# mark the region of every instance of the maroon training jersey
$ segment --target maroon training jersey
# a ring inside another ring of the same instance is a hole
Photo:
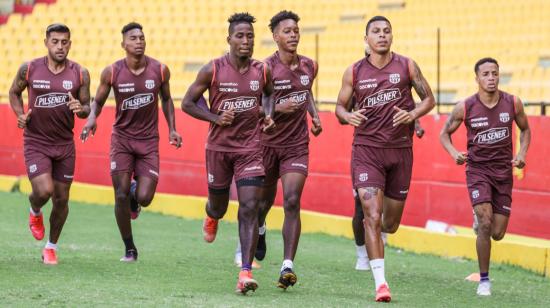
[[[251,59],[248,70],[242,74],[232,66],[229,60],[229,54],[212,61],[213,65],[213,76],[209,90],[210,112],[220,114],[224,111],[234,109],[235,117],[231,126],[222,127],[212,123],[210,126],[206,149],[215,151],[228,152],[246,152],[260,150],[260,116],[259,112],[263,90],[265,83],[265,68],[263,62]]]
[[[111,80],[111,84],[114,90],[116,102],[116,118],[113,128],[113,134],[119,135],[133,139],[142,139],[158,138],[158,98],[161,86],[164,81],[162,66],[160,62],[152,58],[146,56],[146,69],[138,75],[131,72],[126,63],[125,59],[120,60],[111,65],[112,74]]]
[[[309,58],[299,55],[299,66],[293,71],[286,65],[281,62],[278,51],[264,61],[270,67],[272,75],[274,88],[273,99],[275,104],[281,104],[293,99],[300,105],[300,109],[290,114],[275,114],[274,119],[276,125],[275,132],[271,134],[261,134],[261,138],[262,144],[272,147],[290,147],[310,142],[307,123],[307,112],[311,94],[311,89],[314,78],[314,62]]]
[[[393,117],[396,112],[392,107],[396,106],[407,111],[413,110],[415,105],[411,92],[411,84],[408,58],[392,52],[392,59],[386,66],[380,69],[372,65],[366,57],[353,65],[353,98],[356,103],[355,110],[366,109],[364,114],[368,119],[355,129],[353,144],[369,145],[374,147],[395,148],[411,147],[414,128],[414,123],[393,127]]]
[[[478,93],[466,99],[464,103],[464,122],[467,129],[468,167],[479,168],[494,171],[493,175],[510,175],[512,168],[511,160],[513,159],[512,140],[512,124],[515,118],[515,97],[503,91],[499,91],[500,95],[498,103],[493,108],[489,108],[480,101]]]
[[[74,114],[67,105],[69,98],[68,92],[70,91],[73,97],[78,98],[78,94],[82,80],[81,69],[80,65],[67,59],[64,69],[60,73],[55,74],[50,71],[47,65],[47,57],[43,57],[32,60],[28,64],[27,74],[29,107],[32,111],[24,133],[24,140],[45,144],[60,145],[64,145],[73,143]]]

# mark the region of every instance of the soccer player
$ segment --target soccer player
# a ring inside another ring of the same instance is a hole
[[[300,199],[308,172],[309,152],[308,146],[309,138],[306,114],[308,110],[312,118],[312,126],[311,130],[314,136],[320,135],[322,129],[311,90],[318,68],[317,63],[311,59],[297,53],[300,36],[298,23],[300,19],[298,15],[290,11],[281,11],[272,17],[269,26],[279,50],[265,60],[272,74],[274,87],[273,98],[275,109],[274,121],[278,124],[273,134],[261,134],[264,165],[266,169],[266,176],[260,209],[259,223],[260,227],[258,245],[255,256],[259,261],[265,257],[266,250],[265,233],[265,219],[274,201],[277,190],[277,182],[280,176],[282,181],[284,201],[283,205],[285,216],[282,231],[284,243],[284,256],[279,278],[278,287],[285,289],[297,282],[297,277],[293,270],[293,261],[296,254],[301,229],[300,212]]]
[[[92,111],[87,123],[83,128],[81,138],[84,141],[96,131],[97,125],[96,121],[99,116],[112,88],[116,102],[116,117],[111,137],[110,160],[111,175],[115,196],[115,216],[120,233],[125,246],[125,255],[119,260],[125,262],[133,262],[138,260],[138,251],[133,241],[131,219],[137,219],[142,206],[147,207],[153,199],[159,176],[159,163],[158,102],[159,94],[163,112],[169,128],[169,142],[178,149],[181,145],[182,139],[176,131],[174,109],[170,91],[170,72],[168,67],[155,59],[145,55],[146,42],[142,26],[134,21],[122,27],[122,47],[126,53],[126,57],[105,68],[102,72],[99,86],[92,104]]]
[[[206,205],[206,216],[203,226],[204,240],[209,243],[215,240],[219,220],[225,215],[228,205],[231,180],[235,178],[239,204],[238,218],[240,243],[242,248],[242,265],[235,292],[243,294],[258,287],[257,281],[253,279],[251,267],[257,245],[258,235],[258,219],[259,201],[265,175],[260,140],[260,130],[273,130],[275,124],[272,118],[273,109],[271,98],[273,88],[270,69],[261,62],[252,59],[254,44],[254,17],[247,13],[236,13],[228,19],[229,24],[227,41],[229,45],[229,53],[208,63],[199,71],[196,80],[192,83],[182,101],[182,108],[185,112],[198,119],[211,122],[206,147],[206,162],[208,189],[208,201]],[[210,109],[206,110],[198,105],[202,96],[208,89]],[[265,113],[262,121],[257,121],[260,117],[260,104]]]
[[[478,89],[477,93],[456,104],[440,134],[440,142],[458,165],[466,164],[466,179],[471,203],[475,212],[474,226],[477,236],[476,245],[480,274],[480,282],[477,289],[477,294],[481,296],[491,296],[491,283],[489,277],[489,272],[491,245],[491,238],[497,242],[505,236],[511,210],[513,178],[512,171],[514,167],[521,168],[525,167],[525,156],[530,143],[531,133],[521,100],[515,96],[499,90],[499,66],[496,60],[492,58],[485,58],[478,60],[474,67]],[[459,152],[451,142],[451,136],[458,128],[464,121],[467,131],[467,152]],[[514,121],[520,130],[520,147],[517,155],[513,157],[512,135]]]
[[[48,241],[42,252],[43,264],[57,265],[57,243],[69,212],[68,203],[70,187],[73,179],[75,164],[75,149],[73,137],[74,115],[80,118],[86,118],[90,111],[90,81],[89,72],[83,67],[67,58],[71,46],[70,29],[64,24],[52,24],[47,27],[44,43],[48,51],[47,56],[38,58],[22,64],[17,73],[9,92],[10,105],[17,117],[18,128],[24,129],[24,154],[27,173],[32,186],[32,191],[29,197],[30,205],[29,226],[32,234],[36,240],[42,240],[45,233],[42,208],[51,197],[52,209],[50,216],[50,232]],[[28,88],[28,111],[24,111],[22,92]]]
[[[353,186],[358,192],[365,217],[365,237],[370,266],[375,280],[376,301],[391,301],[391,295],[384,273],[384,247],[380,232],[395,233],[399,226],[409,188],[412,169],[412,138],[414,130],[414,120],[429,112],[434,106],[434,97],[428,84],[417,65],[413,60],[390,51],[393,37],[391,24],[388,19],[382,16],[375,16],[367,22],[365,40],[372,52],[366,57],[347,68],[343,77],[342,86],[337,100],[336,115],[341,123],[355,126],[351,165]],[[422,101],[416,107],[411,94],[412,86]],[[349,111],[352,95],[356,104],[354,111]]]

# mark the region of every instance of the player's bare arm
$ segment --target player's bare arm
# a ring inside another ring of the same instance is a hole
[[[102,109],[109,95],[112,86],[111,83],[111,79],[112,69],[110,65],[102,71],[100,79],[100,84],[96,92],[96,95],[90,106],[90,113],[88,117],[88,120],[83,129],[80,137],[83,142],[85,142],[91,134],[92,137],[95,133],[97,128],[96,120],[101,113]]]
[[[311,131],[314,136],[318,136],[322,131],[322,127],[318,112],[317,106],[316,106],[312,91],[310,91],[309,99],[308,112],[310,115],[312,119],[312,124]],[[316,62],[314,62],[314,79],[313,77],[314,81],[316,77],[318,72],[318,66]]]
[[[263,89],[262,102],[263,110],[264,114],[263,129],[264,132],[271,132],[275,127],[275,123],[273,119],[274,109],[274,102],[272,96],[274,90],[270,66],[266,66],[266,83]]]
[[[415,61],[411,60],[409,62],[409,67],[411,78],[411,85],[422,101],[416,105],[416,108],[411,111],[403,110],[397,107],[393,107],[396,111],[393,121],[393,125],[396,126],[402,124],[410,124],[415,120],[428,113],[435,105],[435,99],[428,83],[424,77],[419,67]]]
[[[201,98],[203,94],[210,86],[213,76],[213,72],[212,68],[213,62],[209,62],[207,65],[203,66],[199,72],[195,81],[190,85],[182,101],[181,107],[183,111],[195,118],[205,121],[213,123],[220,126],[228,126],[232,124],[235,114],[233,110],[224,111],[219,115],[203,109],[196,105]]]
[[[82,83],[79,89],[77,97],[75,99],[69,91],[69,101],[67,104],[70,110],[80,118],[87,118],[90,113],[90,78],[89,71],[83,67],[81,71],[82,77]]]
[[[451,135],[459,128],[461,124],[464,120],[464,101],[459,101],[453,109],[440,133],[440,141],[442,145],[445,149],[452,157],[455,161],[456,164],[460,165],[464,164],[467,160],[467,152],[460,152],[456,149],[452,143]]]
[[[170,144],[175,146],[176,148],[180,148],[182,143],[182,139],[180,135],[176,132],[175,118],[175,114],[172,97],[171,96],[169,80],[170,82],[170,71],[167,66],[163,65],[162,67],[164,78],[162,85],[161,83],[160,93],[162,110],[168,125],[169,131],[169,140]]]
[[[27,122],[30,120],[30,115],[33,109],[29,109],[26,114],[24,111],[24,105],[23,101],[22,94],[28,85],[26,77],[28,70],[28,63],[23,63],[18,70],[9,91],[9,97],[10,105],[17,117],[17,123],[18,127],[22,129],[26,127]]]
[[[517,100],[514,102],[516,111],[515,120],[517,126],[520,130],[520,148],[517,154],[512,161],[513,166],[522,169],[525,165],[525,158],[528,148],[530,144],[531,137],[531,133],[529,125],[527,116],[524,110],[522,101],[518,97]]]
[[[348,124],[356,127],[362,124],[368,118],[362,113],[366,110],[361,109],[354,111],[351,109],[353,90],[353,66],[349,66],[344,73],[342,80],[342,84],[337,100],[336,108],[335,112],[338,119],[341,124]]]

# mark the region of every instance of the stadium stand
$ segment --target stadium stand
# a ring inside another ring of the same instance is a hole
[[[133,19],[143,24],[148,44],[148,53],[166,63],[172,70],[172,91],[176,97],[182,96],[202,64],[226,51],[227,17],[235,11],[248,11],[257,17],[256,30],[257,35],[255,57],[261,59],[271,54],[275,47],[267,26],[271,15],[282,9],[291,9],[301,16],[302,41],[299,52],[316,58],[316,35],[318,34],[318,59],[320,66],[317,94],[321,102],[333,102],[337,96],[341,76],[346,67],[362,56],[364,46],[363,39],[366,20],[375,15],[385,15],[392,21],[394,32],[394,51],[410,56],[418,62],[429,82],[436,90],[437,62],[437,28],[441,30],[441,102],[453,102],[476,91],[473,73],[473,63],[481,57],[492,56],[499,60],[503,76],[501,88],[517,94],[528,102],[550,101],[550,32],[541,30],[550,28],[550,20],[542,14],[550,10],[550,1],[541,0],[509,1],[504,6],[500,0],[476,1],[383,0],[375,1],[353,0],[344,2],[327,0],[275,1],[262,0],[222,1],[182,1],[178,0],[150,1],[97,0],[93,1],[44,0],[36,2],[31,15],[11,14],[6,24],[0,26],[1,55],[5,63],[0,70],[0,90],[3,95],[7,92],[15,71],[22,61],[44,55],[43,38],[44,27],[53,22],[65,22],[73,31],[73,47],[69,56],[89,68],[92,78],[92,92],[95,91],[102,68],[124,55],[120,45],[120,27]],[[541,108],[531,107],[529,114],[539,114]]]

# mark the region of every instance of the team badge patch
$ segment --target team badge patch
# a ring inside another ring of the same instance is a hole
[[[479,196],[479,190],[473,190],[471,194],[472,194],[472,198],[475,199],[477,199]]]
[[[254,80],[250,81],[250,89],[253,91],[257,91],[259,88],[259,81],[257,80]]]
[[[71,90],[73,88],[73,84],[72,81],[68,80],[63,80],[62,85],[63,88],[67,90]]]
[[[145,83],[145,87],[148,89],[152,89],[155,87],[155,83],[154,80],[146,80]]]
[[[368,180],[368,173],[364,172],[366,173],[361,173],[359,176],[359,181],[364,182]]]
[[[300,81],[302,85],[307,86],[309,83],[310,82],[309,77],[308,75],[301,75],[300,77]]]
[[[505,112],[504,113],[500,113],[499,115],[500,119],[501,122],[506,123],[510,120],[510,118],[509,113]]]
[[[399,83],[400,81],[400,74],[396,73],[397,74],[391,74],[389,75],[389,79],[390,83],[395,84]]]

